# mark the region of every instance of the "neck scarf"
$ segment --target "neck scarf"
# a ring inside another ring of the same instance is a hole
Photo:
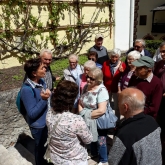
[[[114,66],[115,68],[118,64],[118,60],[116,63],[112,63],[110,60],[110,70],[113,76],[114,74]]]

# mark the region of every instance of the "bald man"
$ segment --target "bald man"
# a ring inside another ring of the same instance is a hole
[[[145,97],[143,93],[139,90],[135,88],[128,88],[124,90],[119,94],[119,106],[120,114],[124,116],[125,120],[123,121],[118,129],[115,134],[114,140],[114,144],[110,150],[109,157],[108,156],[109,165],[162,165],[161,149],[160,134],[160,129],[158,125],[154,119],[150,116],[144,114]]]

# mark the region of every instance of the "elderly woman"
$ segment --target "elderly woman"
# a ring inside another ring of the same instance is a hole
[[[132,62],[140,58],[141,57],[140,52],[139,52],[135,50],[133,51],[132,51],[128,54],[127,59],[127,66],[124,72],[123,72],[121,77],[120,78],[118,85],[118,91],[119,93],[124,89],[128,87],[129,81],[131,78],[136,68],[136,67],[132,65]]]
[[[48,144],[48,148],[50,151],[50,158],[51,162],[55,165],[88,165],[87,160],[88,154],[85,148],[80,143],[88,144],[91,143],[93,137],[84,121],[82,117],[78,115],[71,113],[72,108],[74,103],[74,101],[78,93],[78,86],[74,83],[70,81],[64,80],[58,84],[52,95],[51,99],[51,103],[52,109],[49,109],[46,119],[48,128],[48,134],[50,138],[50,142]]]
[[[117,95],[118,89],[118,82],[121,76],[122,72],[121,71],[121,67],[123,72],[124,71],[126,67],[125,63],[121,62],[120,59],[121,53],[120,49],[116,48],[115,48],[108,54],[109,56],[109,60],[104,62],[103,65],[102,69],[103,73],[103,78],[104,84],[108,91],[109,93],[111,106],[113,104],[112,101],[112,97],[114,101],[114,105],[113,109],[115,110],[115,114],[120,120],[120,114],[118,108],[118,99]]]
[[[84,87],[83,92],[80,98],[79,105],[79,112],[86,122],[93,135],[93,141],[91,144],[91,152],[92,156],[97,156],[99,152],[99,161],[100,161],[99,165],[108,165],[106,139],[107,134],[107,130],[97,130],[97,126],[96,119],[103,115],[106,112],[107,104],[109,97],[108,92],[103,84],[102,85],[103,75],[101,69],[97,68],[93,68],[95,69],[90,70],[88,74],[87,75],[87,85]],[[98,149],[97,147],[98,144]]]
[[[21,104],[23,105],[21,109],[24,111],[24,116],[30,128],[31,133],[35,141],[35,157],[36,165],[41,165],[45,163],[43,158],[46,148],[44,148],[44,144],[46,141],[47,137],[46,116],[47,111],[48,107],[48,99],[50,95],[50,90],[46,89],[46,85],[43,80],[44,75],[45,77],[46,71],[45,67],[41,61],[40,57],[39,59],[33,59],[29,60],[25,63],[24,67],[25,73],[26,71],[27,78],[23,85],[21,89],[20,96],[21,94]]]
[[[89,51],[88,56],[88,60],[91,60],[95,62],[97,67],[99,67],[101,70],[102,66],[102,65],[98,63],[97,64],[98,56],[97,52],[93,51]]]
[[[78,64],[78,56],[74,54],[71,54],[68,59],[69,59],[69,64],[68,68],[66,68],[63,72],[65,81],[66,80],[68,80],[77,84],[79,88],[80,89],[81,78],[84,71],[84,67]],[[74,107],[75,111],[77,109],[78,105],[78,100],[80,96],[80,90],[79,90],[78,94],[75,100]]]
[[[80,91],[82,94],[82,91],[87,82],[87,78],[86,77],[89,71],[92,69],[96,68],[96,63],[94,61],[90,60],[88,62],[87,60],[84,64],[84,72],[81,78]]]

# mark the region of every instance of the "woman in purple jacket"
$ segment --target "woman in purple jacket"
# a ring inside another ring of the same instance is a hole
[[[136,68],[136,67],[131,64],[132,62],[140,58],[141,56],[139,52],[135,50],[133,51],[132,51],[128,54],[127,59],[127,66],[126,68],[122,74],[122,75],[119,80],[118,85],[118,91],[119,93],[124,89],[128,87],[129,81],[132,75],[133,75]]]
[[[27,78],[23,85],[21,89],[21,103],[24,114],[25,119],[29,126],[32,135],[35,141],[35,157],[36,165],[42,165],[46,163],[43,158],[46,148],[44,148],[44,143],[46,142],[47,138],[46,116],[46,115],[48,107],[48,98],[50,97],[50,93],[51,93],[49,89],[46,89],[46,85],[42,79],[45,75],[46,71],[46,69],[40,58],[36,58],[38,59],[31,59],[26,62],[24,66],[24,69],[26,73],[27,77]]]

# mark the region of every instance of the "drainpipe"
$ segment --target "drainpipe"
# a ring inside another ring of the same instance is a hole
[[[129,32],[130,30],[129,35],[129,47],[133,47],[133,41],[134,27],[134,12],[135,4],[135,0],[130,0],[130,27],[128,28],[130,28]]]

